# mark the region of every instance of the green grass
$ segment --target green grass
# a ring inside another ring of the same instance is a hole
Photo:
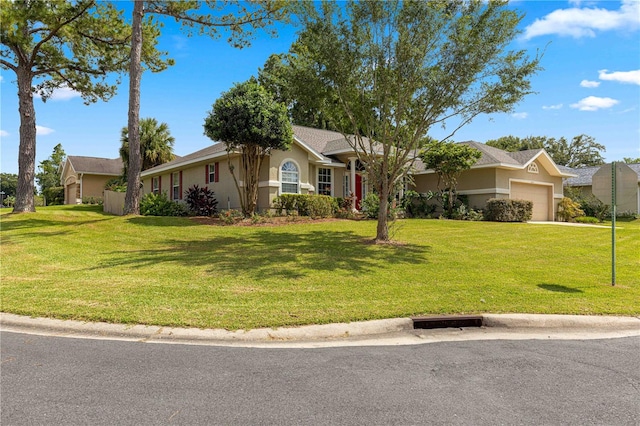
[[[369,243],[375,232],[375,221],[343,221],[291,224],[272,227],[232,227],[201,225],[187,218],[119,217],[103,214],[97,207],[67,206],[38,209],[37,213],[15,215],[3,210],[0,221],[1,255],[1,311],[19,314],[81,320],[213,328],[241,329],[364,320],[427,314],[480,313],[544,313],[640,315],[640,221],[617,222],[617,286],[611,287],[611,229],[590,227],[427,220],[399,220],[391,230],[398,245],[376,245]]]

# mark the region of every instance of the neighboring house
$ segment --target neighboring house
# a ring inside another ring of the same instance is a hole
[[[64,186],[64,204],[81,204],[83,198],[92,197],[103,197],[105,184],[111,179],[122,175],[123,165],[121,158],[112,159],[78,156],[67,156],[62,168],[61,179],[61,185]]]
[[[341,133],[293,125],[294,141],[289,151],[273,150],[260,171],[258,207],[262,211],[271,208],[274,198],[283,193],[312,193],[343,197],[353,194],[356,198],[356,207],[369,191],[364,170],[350,144]],[[489,198],[518,198],[534,201],[534,220],[554,220],[557,205],[562,196],[562,180],[573,175],[560,170],[543,149],[510,153],[475,142],[465,142],[483,153],[479,161],[459,178],[458,193],[468,196],[470,207],[482,209]],[[201,150],[162,165],[143,171],[141,175],[145,193],[165,193],[173,200],[183,200],[184,192],[193,185],[208,186],[215,193],[221,209],[239,209],[240,203],[235,185],[229,170],[228,158],[236,171],[240,170],[238,154],[233,153],[228,157],[225,144],[217,143]],[[422,192],[437,189],[437,177],[433,171],[425,170],[421,162],[417,160],[414,174],[415,190]]]
[[[509,152],[480,143],[470,141],[462,143],[480,151],[483,155],[470,169],[462,173],[458,181],[457,190],[458,194],[467,196],[470,208],[483,209],[489,198],[504,198],[529,200],[533,202],[532,221],[554,221],[559,201],[563,198],[563,178],[575,176],[560,168],[543,149]],[[433,170],[424,170],[424,165],[417,161],[414,177],[416,192],[426,192],[437,188],[438,177]]]
[[[579,189],[582,196],[587,197],[593,194],[593,176],[604,166],[594,166],[581,168],[571,169],[571,171],[575,176],[570,178],[565,181],[565,186]],[[626,164],[629,168],[637,174],[637,188],[629,188],[631,191],[625,191],[629,196],[617,200],[616,207],[618,212],[632,212],[636,214],[640,213],[640,164]]]

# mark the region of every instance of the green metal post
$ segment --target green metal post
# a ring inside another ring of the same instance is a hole
[[[616,163],[612,162],[612,222],[612,286],[615,286],[616,282],[616,200]]]

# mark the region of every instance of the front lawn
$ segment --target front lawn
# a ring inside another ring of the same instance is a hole
[[[392,231],[397,245],[373,245],[376,222],[343,220],[272,226],[210,226],[188,218],[120,217],[103,214],[98,207],[68,206],[40,208],[37,213],[15,215],[5,212],[0,216],[1,266],[1,311],[19,314],[81,320],[191,327],[240,329],[365,320],[427,314],[482,313],[544,313],[640,315],[640,221],[617,223],[617,286],[611,287],[611,229],[528,224],[421,220],[398,220]]]

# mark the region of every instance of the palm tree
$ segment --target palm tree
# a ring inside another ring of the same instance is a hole
[[[170,161],[174,159],[173,148],[175,139],[170,135],[169,126],[165,123],[158,124],[157,120],[153,118],[145,118],[140,120],[140,148],[142,160],[142,171]],[[129,155],[129,151],[128,128],[124,127],[121,133],[121,139],[122,145],[120,149],[120,155],[123,161],[124,166],[123,173],[126,178]]]

